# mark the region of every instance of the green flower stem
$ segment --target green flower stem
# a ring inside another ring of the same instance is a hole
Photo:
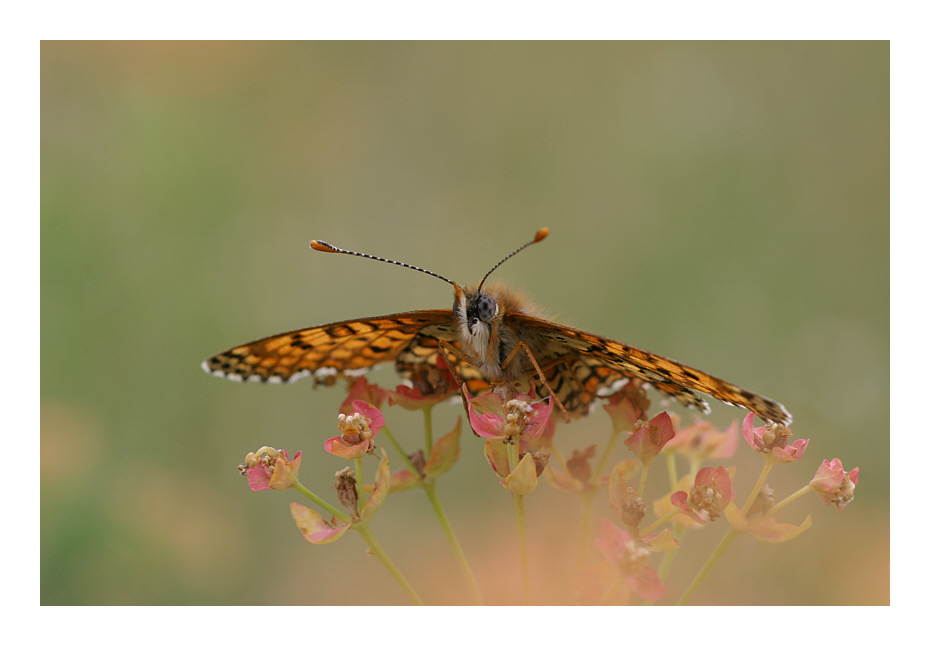
[[[775,463],[766,454],[766,462],[754,487],[741,510],[742,514],[746,516],[748,512],[765,482],[771,469]]]
[[[775,505],[764,514],[764,516],[770,516],[772,515],[790,503],[804,495],[813,491],[812,487],[808,484]]]
[[[605,470],[608,459],[616,443],[620,436],[620,429],[615,429],[612,434],[604,451],[597,467],[592,476],[590,483],[594,486],[596,484]]]
[[[727,532],[679,600],[678,605],[685,605],[707,576],[736,537],[741,533],[731,526]],[[764,484],[771,469],[775,463],[766,454],[766,462],[755,485],[741,511],[744,517],[748,512]]]
[[[525,605],[529,605],[530,599],[529,571],[525,516],[525,508],[523,495],[511,492],[514,501],[517,521],[523,596]],[[508,449],[508,459],[511,473],[515,470],[519,462],[519,440],[507,445]]]
[[[587,566],[590,558],[590,550],[592,543],[591,538],[593,523],[593,508],[594,498],[597,492],[597,489],[587,489],[581,493],[581,517],[580,540],[579,546],[580,550],[579,559],[579,563],[581,567]]]
[[[393,435],[385,425],[381,430],[379,434],[385,436],[394,448],[409,471],[414,474],[418,473],[417,469],[415,468],[407,454]]]
[[[550,445],[549,448],[552,454],[556,459],[563,471],[569,473],[570,471],[568,467],[567,462],[565,458],[559,450],[554,445]]]
[[[432,438],[432,423],[431,416],[432,406],[423,409],[424,419],[425,451],[428,456],[431,452],[433,443]]]
[[[643,463],[643,467],[641,473],[640,480],[637,493],[637,496],[641,498],[643,494],[650,465],[646,463]]]
[[[368,545],[372,552],[381,562],[392,575],[414,604],[419,605],[425,605],[419,596],[407,580],[392,562],[376,539],[371,531],[365,524],[352,526],[359,533]]]
[[[728,531],[693,580],[689,586],[678,601],[676,605],[683,605],[687,604],[691,597],[697,589],[703,582],[729,546],[740,532],[730,527]]]
[[[674,451],[664,451],[666,458],[667,468],[670,484],[670,489],[674,492],[678,484],[677,467]]]
[[[530,602],[529,567],[526,535],[525,510],[523,495],[514,493],[512,495],[514,500],[517,518],[520,556],[521,574],[524,604],[529,606]]]
[[[666,522],[682,511],[676,507],[643,529],[639,530],[638,535],[641,536],[648,534],[662,524]]]
[[[437,496],[434,482],[423,482],[421,485],[426,494],[441,525],[451,545],[475,602],[479,605],[483,605],[484,601],[472,569],[465,556],[464,552],[453,531],[451,525]]]
[[[315,503],[344,523],[349,524],[353,522],[352,518],[340,510],[334,507],[318,496],[309,490],[298,481],[291,486],[295,489],[307,497]]]
[[[679,549],[675,549],[664,553],[658,573],[660,580],[666,581],[669,573],[674,563],[677,556],[681,550]],[[675,538],[681,542],[681,535],[676,535]]]

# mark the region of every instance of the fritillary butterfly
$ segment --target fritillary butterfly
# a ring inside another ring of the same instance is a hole
[[[472,393],[492,388],[512,394],[532,381],[540,393],[550,392],[564,412],[574,417],[586,414],[594,403],[634,379],[650,385],[684,405],[706,413],[710,407],[695,391],[704,393],[730,405],[742,407],[767,420],[789,426],[792,417],[781,404],[673,360],[616,341],[539,318],[525,300],[499,286],[483,286],[489,274],[514,254],[548,236],[545,227],[530,241],[504,258],[492,268],[476,288],[463,287],[437,274],[408,264],[341,249],[320,241],[311,242],[312,249],[359,256],[408,267],[447,281],[454,286],[455,297],[452,309],[421,310],[339,322],[282,333],[232,348],[205,360],[201,366],[208,373],[238,381],[287,383],[312,375],[318,383],[333,383],[336,376],[357,377],[376,364],[393,361],[401,375],[408,378],[424,367],[434,367],[442,356]]]

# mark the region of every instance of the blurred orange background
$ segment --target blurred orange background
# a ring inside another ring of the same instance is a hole
[[[408,600],[353,533],[328,546],[312,546],[296,531],[287,506],[298,493],[251,492],[234,467],[264,443],[304,453],[301,481],[333,503],[332,474],[346,464],[322,451],[322,440],[333,435],[344,390],[234,383],[206,376],[198,366],[206,356],[261,336],[330,321],[452,305],[450,286],[418,273],[308,250],[311,238],[415,264],[462,282],[475,282],[498,260],[546,225],[551,236],[500,268],[495,277],[522,291],[561,322],[669,356],[782,402],[795,415],[794,434],[812,440],[803,462],[776,468],[770,480],[779,499],[807,483],[823,458],[862,468],[855,502],[841,513],[808,496],[778,515],[794,524],[813,514],[813,528],[792,542],[769,546],[741,536],[693,600],[697,604],[889,604],[889,46],[887,42],[519,42],[46,42],[41,47],[41,358],[41,603],[50,604],[404,604]],[[514,506],[483,460],[481,441],[465,433],[459,465],[437,485],[489,603],[520,603]],[[424,495],[415,491],[390,496],[371,527],[427,604],[470,603],[470,597]],[[578,519],[577,499],[543,483],[527,500],[535,603],[570,603]],[[722,521],[688,537],[667,583],[673,603],[726,529]],[[601,411],[558,432],[562,452],[605,442],[608,425]],[[390,408],[387,423],[410,451],[419,443],[420,416]],[[736,459],[738,500],[754,483],[761,462],[742,445]],[[436,410],[435,436],[450,430],[461,407]],[[711,420],[723,428],[740,413],[713,401]],[[613,517],[602,494],[596,517]],[[393,385],[390,369],[374,374]]]

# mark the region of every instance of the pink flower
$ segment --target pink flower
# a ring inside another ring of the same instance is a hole
[[[637,420],[633,427],[634,429],[630,436],[624,442],[644,465],[649,465],[662,449],[675,435],[670,416],[666,411],[656,416],[648,422]]]
[[[721,516],[728,505],[733,501],[735,494],[732,488],[730,473],[723,467],[705,467],[698,472],[690,492],[678,491],[671,496],[670,501],[688,516],[699,522],[705,523],[704,516],[712,522]],[[703,515],[699,516],[702,511]]]
[[[653,601],[661,598],[665,593],[665,589],[654,570],[646,565],[651,551],[635,540],[629,533],[606,520],[602,520],[601,532],[594,542],[604,556],[614,567],[620,580],[642,598]]]
[[[709,459],[729,459],[735,454],[739,438],[738,425],[734,419],[725,432],[718,431],[711,423],[704,421],[697,422],[683,429],[678,428],[678,416],[672,415],[673,425],[676,430],[675,437],[666,444],[666,449],[675,451],[692,460],[699,462]]]
[[[618,392],[611,396],[603,407],[612,420],[615,431],[631,431],[637,421],[645,419],[645,412],[650,408],[650,403],[642,386],[635,380],[626,384]]]
[[[288,454],[286,450],[281,451],[265,446],[255,453],[249,453],[244,464],[239,467],[241,473],[247,475],[250,488],[255,491],[271,489],[281,490],[292,487],[298,480],[298,475],[301,458],[301,452],[297,453],[291,462],[288,458]]]
[[[497,393],[489,392],[468,400],[469,421],[475,433],[486,438],[519,438],[526,437],[532,439],[538,438],[546,428],[555,400],[549,396],[548,403],[540,402],[533,403],[530,395],[519,395],[504,403]],[[479,412],[479,410],[493,410],[502,412]]]
[[[745,440],[758,452],[767,456],[767,458],[777,463],[785,463],[800,460],[809,442],[805,439],[799,439],[789,445],[788,440],[793,436],[789,428],[777,423],[768,423],[761,427],[752,427],[752,421],[754,414],[750,412],[743,420],[742,429],[742,434]]]
[[[370,403],[362,400],[356,400],[351,403],[355,413],[348,415],[341,413],[338,418],[341,435],[327,439],[324,444],[325,451],[347,459],[354,459],[374,450],[372,439],[384,425],[384,418],[380,411]]]
[[[824,504],[834,504],[839,509],[844,509],[854,498],[854,491],[858,481],[858,466],[849,472],[843,471],[843,465],[838,458],[831,461],[824,460],[809,484]]]

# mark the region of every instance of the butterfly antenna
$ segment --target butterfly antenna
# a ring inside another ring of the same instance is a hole
[[[489,270],[482,280],[478,287],[478,291],[480,291],[484,283],[491,273],[507,260],[529,246],[536,243],[540,242],[548,236],[549,230],[547,227],[542,227],[536,234],[533,240],[529,241],[512,252],[501,260]]]
[[[332,253],[338,253],[356,256],[384,262],[408,268],[433,276],[442,280],[455,286],[455,282],[436,273],[405,263],[363,253],[347,250],[336,247],[326,242],[317,240],[312,240],[309,246],[314,250]]]

